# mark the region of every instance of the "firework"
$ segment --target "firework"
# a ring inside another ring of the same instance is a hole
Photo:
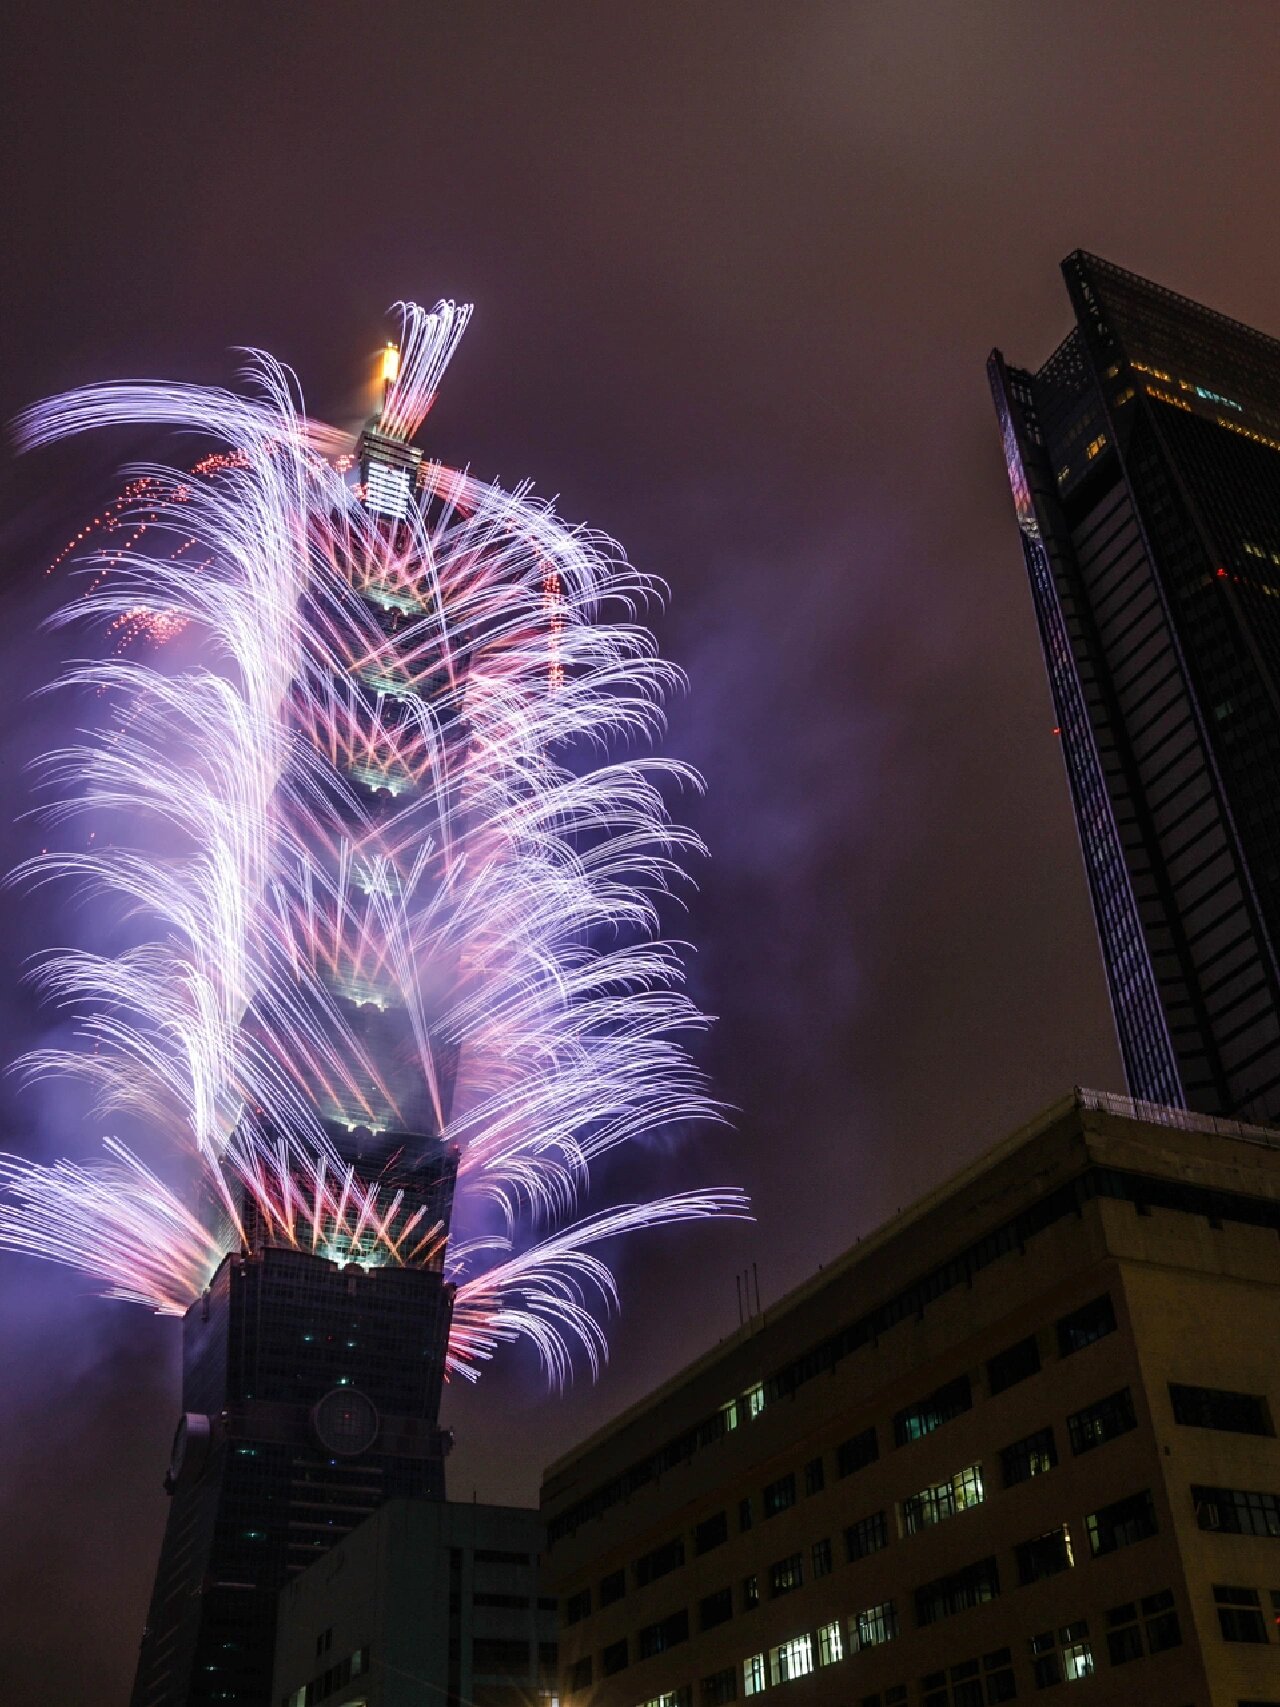
[[[684,991],[678,951],[660,938],[659,909],[700,844],[668,816],[663,793],[698,783],[686,766],[650,755],[677,675],[638,618],[658,590],[606,537],[567,525],[526,488],[508,491],[426,459],[411,445],[471,311],[442,303],[432,313],[401,304],[402,340],[384,364],[382,406],[358,443],[306,417],[294,377],[265,354],[251,357],[244,392],[154,384],[86,388],[35,407],[18,422],[25,447],[123,421],[197,431],[214,447],[193,471],[145,467],[75,544],[88,584],[60,620],[89,621],[110,638],[103,656],[69,667],[63,685],[96,691],[106,709],[99,728],[41,761],[47,815],[115,827],[78,851],[49,850],[15,874],[27,884],[69,883],[133,921],[127,948],[51,952],[34,974],[42,995],[75,1019],[75,1044],[39,1050],[21,1064],[29,1079],[68,1072],[89,1081],[102,1117],[121,1112],[179,1145],[196,1186],[176,1188],[118,1142],[86,1164],[0,1163],[0,1244],[76,1266],[117,1296],[181,1313],[227,1251],[261,1237],[348,1261],[442,1266],[457,1288],[450,1367],[471,1376],[502,1342],[526,1337],[559,1382],[576,1346],[596,1370],[606,1348],[597,1317],[617,1296],[596,1245],[643,1226],[746,1210],[738,1190],[687,1192],[582,1216],[600,1158],[663,1128],[718,1116],[684,1042],[704,1021]],[[457,1158],[459,1214],[483,1231],[449,1248],[446,1226],[405,1181],[425,1152]],[[183,663],[120,642],[184,635]]]

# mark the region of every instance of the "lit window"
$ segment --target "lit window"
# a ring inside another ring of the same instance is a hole
[[[1087,445],[1086,450],[1087,459],[1091,460],[1097,457],[1106,446],[1108,442],[1106,434],[1100,434]]]
[[[1025,1585],[1074,1566],[1074,1557],[1068,1525],[1063,1525],[1019,1545],[1014,1550],[1020,1583]]]
[[[1056,1634],[1052,1630],[1032,1638],[1033,1676],[1037,1689],[1043,1689],[1063,1682],[1079,1681],[1091,1675],[1095,1669],[1086,1621],[1079,1621],[1059,1629]]]
[[[743,1685],[744,1695],[751,1696],[764,1690],[766,1686],[765,1682],[764,1659],[763,1652],[749,1657],[743,1661]]]
[[[765,1395],[763,1385],[757,1384],[748,1390],[744,1395],[748,1417],[753,1419],[759,1415],[765,1407]]]
[[[904,1500],[901,1507],[903,1532],[909,1535],[983,1502],[984,1490],[981,1465],[975,1464],[958,1471],[945,1482],[930,1486]]]
[[[948,1383],[923,1399],[897,1413],[893,1420],[895,1443],[900,1446],[919,1439],[971,1408],[972,1400],[970,1381],[966,1374]]]
[[[1052,1427],[1046,1427],[1000,1451],[1004,1486],[1010,1487],[1050,1470],[1057,1465],[1056,1447]]]
[[[412,478],[410,469],[395,467],[377,461],[370,463],[366,488],[366,504],[374,514],[403,519],[408,511]]]
[[[790,1639],[769,1651],[770,1682],[776,1685],[811,1673],[814,1667],[812,1638],[807,1634]]]
[[[899,1632],[899,1621],[895,1603],[891,1600],[854,1613],[849,1620],[851,1651],[856,1652],[863,1648],[880,1645],[895,1638]]]
[[[1063,1669],[1067,1681],[1075,1681],[1091,1675],[1094,1670],[1094,1662],[1090,1643],[1086,1640],[1079,1640],[1063,1646]],[[1087,1625],[1083,1624],[1069,1628],[1083,1630],[1087,1630]]]
[[[821,1667],[842,1661],[844,1656],[843,1640],[839,1620],[821,1626],[818,1631],[818,1660]]]

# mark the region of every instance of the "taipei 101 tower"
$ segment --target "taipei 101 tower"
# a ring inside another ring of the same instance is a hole
[[[67,1023],[20,1063],[33,1083],[69,1076],[88,1089],[101,1147],[86,1160],[0,1154],[0,1250],[75,1267],[105,1293],[183,1321],[182,1406],[166,1482],[171,1502],[132,1695],[133,1707],[269,1707],[280,1589],[392,1496],[443,1500],[446,1437],[437,1420],[445,1377],[475,1380],[501,1347],[523,1342],[559,1388],[581,1358],[598,1373],[617,1287],[598,1246],[643,1229],[748,1211],[739,1188],[692,1186],[611,1204],[591,1200],[612,1151],[719,1114],[685,1039],[707,1022],[684,990],[681,952],[662,937],[662,902],[702,843],[668,814],[665,783],[697,788],[695,772],[653,750],[680,675],[637,617],[662,591],[607,536],[565,521],[525,483],[509,490],[429,457],[414,443],[471,313],[448,300],[431,310],[402,303],[400,340],[384,349],[364,430],[353,435],[307,415],[296,377],[267,353],[252,352],[239,390],[162,381],[90,385],[35,404],[17,421],[19,442],[32,449],[99,427],[173,428],[211,448],[192,466],[146,465],[67,548],[88,572],[64,614],[103,636],[58,678],[97,709],[73,744],[44,755],[51,843],[15,873],[37,884],[68,883],[90,906],[94,946],[53,947],[34,979]]]
[[[385,948],[374,948],[349,897],[354,883],[367,907],[400,882],[405,796],[441,819],[451,809],[449,764],[464,734],[460,717],[425,734],[416,703],[430,694],[415,657],[429,595],[405,525],[418,494],[422,453],[408,443],[392,406],[400,352],[390,345],[383,356],[383,405],[366,427],[350,470],[366,525],[325,527],[325,551],[338,574],[304,590],[299,618],[312,634],[363,636],[355,657],[317,648],[308,681],[295,683],[285,702],[293,772],[329,794],[330,845],[317,847],[314,818],[291,832],[308,838],[307,856],[330,880],[309,898],[308,938],[321,944],[323,991],[304,998],[308,1020],[324,1037],[299,1074],[328,1140],[328,1171],[342,1184],[300,1234],[288,1202],[241,1194],[241,1247],[226,1256],[184,1319],[182,1411],[166,1482],[171,1501],[132,1698],[133,1707],[202,1707],[206,1703],[266,1704],[270,1691],[277,1595],[283,1584],[393,1495],[443,1497],[446,1436],[437,1425],[453,1300],[443,1267],[459,1155],[440,1135],[450,1112],[454,1064],[437,1048],[426,1076],[414,1031],[432,1018],[407,1010]],[[415,846],[441,833],[417,823]],[[367,1261],[370,1245],[397,1260]],[[347,600],[364,605],[354,626]]]

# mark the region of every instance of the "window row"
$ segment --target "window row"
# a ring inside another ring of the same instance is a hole
[[[899,1635],[898,1617],[891,1601],[851,1616],[847,1637],[838,1619],[745,1658],[739,1671],[729,1666],[701,1679],[701,1707],[725,1707],[739,1698],[753,1696],[837,1663],[867,1647],[879,1646]],[[961,1661],[920,1677],[920,1707],[989,1707],[1018,1697],[1013,1652],[1008,1646]],[[1180,1646],[1183,1637],[1171,1590],[1164,1590],[1110,1609],[1105,1615],[1107,1658],[1115,1667]],[[1093,1676],[1097,1664],[1087,1621],[1079,1620],[1031,1636],[1027,1643],[1032,1681],[1037,1691]],[[882,1694],[862,1697],[863,1707],[889,1707],[908,1698],[904,1684]],[[641,1707],[683,1707],[689,1696],[688,1688],[653,1698]],[[1221,1591],[1243,1597],[1251,1591]]]
[[[969,1377],[963,1374],[893,1415],[894,1443],[901,1446],[921,1438],[973,1407],[973,1392]],[[1137,1425],[1131,1397],[1126,1389],[1067,1419],[1073,1453],[1082,1453]],[[976,1487],[928,1488],[902,1502],[903,1533],[908,1534],[983,1499],[979,1465],[964,1473],[978,1477]],[[1059,1355],[1068,1356],[1116,1330],[1116,1318],[1110,1294],[1105,1293],[1056,1322]],[[1045,1429],[1002,1452],[1003,1481],[1008,1487],[1057,1463],[1052,1431]],[[988,1387],[993,1396],[1041,1369],[1038,1341],[1031,1335],[987,1361]],[[634,1586],[642,1587],[685,1563],[685,1540],[677,1536],[632,1562]],[[878,1432],[873,1424],[838,1445],[836,1452],[837,1475],[843,1478],[879,1459]],[[764,1485],[760,1507],[766,1520],[796,1505],[800,1489],[794,1470]],[[693,1527],[693,1554],[700,1556],[729,1540],[728,1512],[719,1510]],[[599,1604],[604,1607],[625,1594],[625,1573],[617,1569],[599,1582]],[[736,1415],[755,1416],[763,1406],[763,1388],[756,1386],[724,1408]],[[591,1612],[591,1592],[587,1587],[566,1599],[564,1623],[575,1623]],[[1196,1404],[1176,1395],[1200,1395],[1198,1416],[1213,1411],[1203,1389],[1171,1388],[1177,1420],[1192,1420],[1178,1413]],[[825,1459],[815,1456],[803,1469],[805,1494],[814,1495],[825,1488]],[[754,1526],[753,1504],[749,1495],[738,1502],[738,1528],[742,1532]],[[1241,1395],[1217,1395],[1221,1399],[1240,1399]],[[1235,1426],[1210,1421],[1203,1426]]]
[[[1002,1588],[998,1560],[992,1555],[920,1586],[913,1593],[915,1623],[922,1628],[999,1596]],[[1158,1525],[1150,1490],[1145,1490],[1088,1513],[1083,1522],[1090,1557],[1106,1556],[1158,1533]],[[1064,1523],[1014,1546],[1013,1555],[1019,1587],[1075,1567],[1076,1559],[1070,1525]],[[681,1609],[642,1628],[636,1635],[636,1658],[646,1659],[687,1641],[691,1632],[688,1611]],[[850,1625],[851,1649],[890,1639],[899,1630],[895,1603],[887,1601],[853,1615]],[[767,1575],[770,1598],[778,1598],[804,1585],[804,1557],[797,1552],[771,1565]],[[733,1590],[727,1585],[698,1602],[698,1628],[708,1631],[733,1617]],[[860,1558],[884,1545],[884,1513],[846,1532],[846,1544],[852,1558],[856,1539]],[[604,1675],[611,1675],[628,1665],[628,1645],[625,1637],[601,1651]],[[760,1604],[760,1577],[753,1573],[740,1581],[740,1609],[744,1614]],[[586,1689],[592,1681],[592,1661],[588,1655],[569,1671],[569,1691]],[[829,1543],[821,1542],[813,1550],[815,1576],[825,1575],[830,1567]],[[1223,1495],[1227,1491],[1195,1488],[1192,1496]],[[1197,1500],[1197,1510],[1207,1508],[1207,1501]],[[1275,1533],[1261,1528],[1249,1533]]]

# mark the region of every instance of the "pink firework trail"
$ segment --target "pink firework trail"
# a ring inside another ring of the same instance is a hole
[[[124,1112],[161,1141],[179,1137],[188,1187],[179,1190],[115,1138],[95,1160],[46,1165],[0,1156],[0,1245],[77,1267],[115,1296],[181,1314],[225,1255],[255,1235],[344,1261],[440,1266],[457,1287],[449,1367],[471,1379],[502,1343],[530,1340],[554,1383],[567,1379],[576,1348],[595,1373],[607,1351],[599,1319],[617,1300],[600,1244],[644,1227],[748,1211],[737,1188],[688,1191],[583,1214],[602,1157],[670,1126],[719,1117],[683,1040],[705,1022],[683,990],[680,956],[660,935],[658,907],[700,844],[667,815],[663,789],[698,784],[678,762],[648,756],[678,675],[636,618],[657,591],[606,537],[567,525],[525,487],[510,492],[426,459],[411,446],[471,312],[444,302],[429,313],[407,304],[372,430],[384,457],[362,471],[355,442],[305,416],[293,377],[267,355],[252,356],[245,393],[158,383],[89,387],[36,406],[18,424],[28,449],[102,425],[147,423],[197,431],[218,447],[191,471],[147,466],[70,545],[88,583],[61,619],[96,623],[108,654],[68,668],[63,684],[97,691],[109,708],[100,728],[41,762],[49,818],[132,827],[29,862],[16,877],[114,899],[134,923],[130,947],[114,954],[55,950],[35,973],[42,995],[76,1020],[76,1045],[38,1050],[19,1065],[31,1079],[69,1072],[89,1082],[103,1116]],[[458,1243],[385,1173],[356,1167],[343,1136],[370,1143],[420,1131],[456,1147],[462,1219],[495,1229]],[[126,643],[185,636],[181,667]]]

